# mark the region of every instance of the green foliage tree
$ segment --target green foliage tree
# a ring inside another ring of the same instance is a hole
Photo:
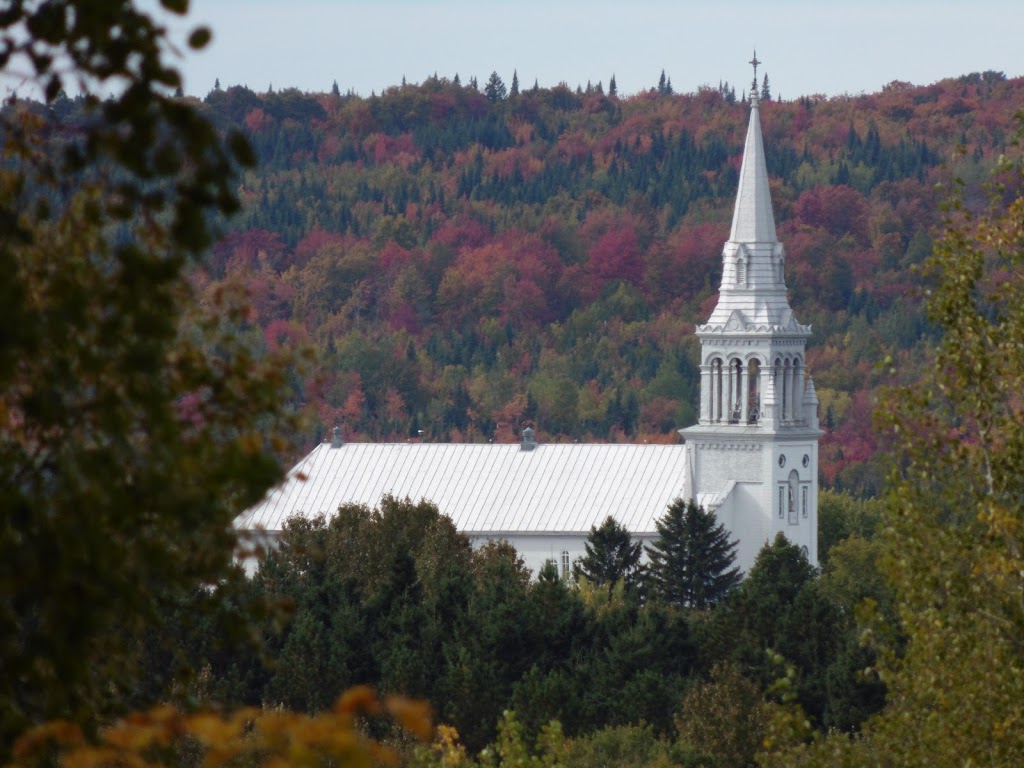
[[[639,566],[642,555],[642,546],[640,542],[633,543],[628,530],[610,516],[599,526],[593,526],[584,545],[586,554],[574,565],[574,575],[577,580],[581,577],[585,578],[594,585],[606,587],[610,596],[619,580],[628,588],[632,588],[636,579],[639,575]]]
[[[651,561],[645,574],[650,594],[668,603],[679,607],[704,609],[721,602],[741,580],[739,569],[733,566],[737,543],[729,540],[727,528],[717,522],[715,515],[696,505],[691,499],[688,503],[679,498],[669,505],[665,515],[655,523],[659,536],[646,550]]]
[[[507,89],[504,83],[496,71],[493,70],[484,88],[484,92],[490,102],[496,102],[504,100],[507,95]]]
[[[760,688],[757,683],[745,677],[734,664],[720,664],[713,667],[709,681],[697,684],[686,694],[676,719],[676,725],[681,741],[696,752],[711,758],[715,765],[739,767],[753,765],[755,755],[760,751],[768,723],[769,711]]]
[[[509,92],[509,97],[515,97],[519,95],[520,91],[519,81],[518,79],[517,70],[514,70],[513,76],[510,87]]]
[[[0,268],[5,276],[0,296],[0,466],[0,744],[31,723],[59,716],[87,722],[125,705],[141,676],[136,638],[161,626],[181,594],[227,581],[236,540],[231,520],[280,476],[274,436],[284,395],[284,361],[266,358],[232,331],[245,315],[226,291],[201,310],[186,274],[213,237],[213,220],[238,208],[235,171],[254,157],[240,134],[223,139],[207,119],[171,92],[182,84],[179,73],[166,63],[173,47],[163,26],[129,0],[99,4],[69,0],[12,5],[0,17],[0,62],[29,66],[31,79],[49,103],[57,101],[65,85],[76,87],[85,119],[70,132],[53,112],[21,101],[2,110],[4,167],[0,174]],[[188,37],[189,46],[199,50],[211,38],[208,30],[198,27]],[[181,13],[186,3],[165,0],[165,9]]]
[[[892,646],[880,665],[889,689],[885,708],[853,740],[836,734],[815,744],[786,750],[765,762],[777,765],[855,765],[888,763],[911,766],[981,764],[1008,766],[1024,762],[1024,730],[1018,728],[1024,691],[1024,602],[1024,560],[1021,543],[1021,496],[1024,489],[1024,434],[1019,393],[1024,382],[1024,285],[1008,278],[1024,264],[1024,176],[1018,161],[1002,165],[988,212],[969,213],[955,197],[943,233],[925,270],[931,282],[927,315],[942,331],[927,378],[920,386],[896,390],[886,397],[892,413],[884,419],[894,438],[897,455],[881,541],[905,637],[900,654]]]

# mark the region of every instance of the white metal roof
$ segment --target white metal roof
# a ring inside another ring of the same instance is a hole
[[[336,448],[323,442],[290,471],[285,481],[235,521],[238,528],[277,531],[290,516],[330,515],[344,502],[376,506],[384,495],[434,502],[462,532],[480,534],[522,533],[586,533],[610,515],[634,534],[653,533],[668,504],[684,495],[685,445],[593,444],[539,444],[532,450],[521,450],[519,444],[404,444],[348,443]]]

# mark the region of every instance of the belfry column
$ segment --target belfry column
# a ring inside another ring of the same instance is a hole
[[[712,382],[711,366],[709,364],[701,365],[701,404],[700,423],[706,424],[711,422]]]

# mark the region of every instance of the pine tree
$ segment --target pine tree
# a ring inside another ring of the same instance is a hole
[[[686,502],[679,498],[668,507],[665,517],[656,522],[658,538],[646,551],[650,559],[647,573],[650,592],[668,603],[683,607],[703,609],[720,602],[740,581],[740,570],[733,566],[737,542],[728,540],[728,532],[723,525],[717,523],[714,513],[706,511],[692,501]]]
[[[771,95],[768,75],[765,73],[762,83],[761,93],[760,98],[764,101],[771,101]]]
[[[334,80],[332,86],[331,92],[334,97],[340,98],[340,91],[339,86],[336,79]]]
[[[505,85],[496,71],[492,71],[489,79],[483,90],[489,101],[494,102],[500,101],[506,98],[507,94],[507,90]]]
[[[608,96],[613,98],[617,97],[617,87],[616,78],[613,72],[609,82],[608,92]]]
[[[657,92],[660,94],[665,94],[666,90],[666,77],[664,69],[661,72],[657,87]]]
[[[520,92],[518,76],[517,75],[517,70],[514,70],[511,86],[508,94],[512,97],[518,96]]]
[[[452,83],[457,86],[461,86],[461,83],[460,78],[458,73],[455,73]]]
[[[574,566],[574,576],[577,580],[582,576],[596,586],[606,586],[610,594],[618,581],[623,580],[627,588],[631,587],[639,570],[639,564],[642,553],[642,546],[640,542],[633,543],[627,529],[609,515],[600,527],[593,526],[584,544],[586,553]]]

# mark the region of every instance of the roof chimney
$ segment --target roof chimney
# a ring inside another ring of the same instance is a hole
[[[341,435],[341,431],[339,426],[334,426],[332,434],[331,448],[334,449],[342,447],[344,443]]]
[[[520,451],[532,451],[537,445],[534,436],[534,431],[532,428],[528,427],[523,430],[522,437],[522,441],[520,447]]]

